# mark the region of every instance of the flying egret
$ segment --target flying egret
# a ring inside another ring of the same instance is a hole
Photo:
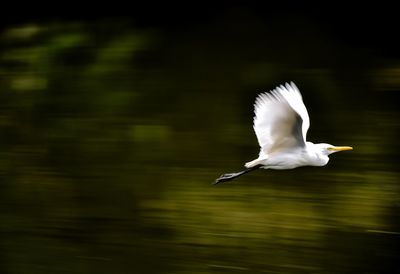
[[[280,86],[269,92],[261,93],[257,98],[254,105],[254,112],[255,114],[253,127],[259,144],[261,148],[258,158],[245,164],[246,169],[236,173],[227,173],[222,175],[216,180],[214,184],[231,180],[242,175],[259,168],[270,169],[291,169],[302,166],[323,166],[327,164],[329,160],[328,155],[339,151],[352,150],[351,146],[335,146],[324,143],[315,144],[306,141],[306,135],[310,124],[308,112],[303,102],[301,94],[299,90],[293,82]]]

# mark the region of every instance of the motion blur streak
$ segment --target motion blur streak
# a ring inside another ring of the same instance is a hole
[[[332,273],[395,273],[399,260],[400,206],[398,161],[399,157],[399,116],[400,62],[396,59],[390,60],[359,49],[304,18],[291,25],[256,20],[256,15],[221,16],[216,20],[190,27],[137,27],[126,19],[83,21],[35,22],[6,27],[0,37],[0,273]],[[253,101],[260,91],[292,79],[301,87],[313,124],[307,137],[312,141],[325,140],[335,144],[351,144],[358,148],[347,155],[333,155],[329,166],[322,168],[309,167],[286,171],[258,170],[236,182],[215,187],[210,185],[220,171],[240,169],[243,161],[250,160],[259,149],[251,127]]]

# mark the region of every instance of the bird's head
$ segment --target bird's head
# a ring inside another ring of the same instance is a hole
[[[321,154],[325,155],[329,155],[333,153],[341,151],[352,150],[353,148],[349,146],[334,146],[330,144],[322,143],[318,143],[320,144],[315,144],[316,148],[317,147]]]

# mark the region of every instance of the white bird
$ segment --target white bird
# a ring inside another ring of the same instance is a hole
[[[258,158],[245,164],[246,169],[240,172],[223,174],[216,180],[214,184],[230,180],[249,172],[259,168],[270,169],[291,169],[302,166],[323,166],[327,164],[329,160],[329,155],[335,152],[354,149],[349,146],[335,146],[324,143],[315,144],[306,141],[306,137],[310,122],[308,113],[299,90],[293,82],[280,86],[269,92],[261,93],[257,98],[254,105],[255,109],[254,123],[253,127],[261,148]]]

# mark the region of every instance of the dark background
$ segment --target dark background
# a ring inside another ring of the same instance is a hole
[[[399,237],[399,110],[400,70],[397,8],[383,4],[341,5],[317,6],[313,4],[246,4],[242,2],[195,3],[185,4],[134,3],[130,6],[114,3],[85,5],[81,2],[46,4],[5,3],[0,19],[0,273],[397,273]],[[225,185],[211,186],[212,182],[222,173],[241,169],[244,163],[257,157],[258,147],[252,128],[253,104],[257,94],[293,80],[301,90],[312,124],[307,138],[311,141],[354,146],[354,151],[334,154],[326,168],[307,167],[284,171],[260,170]]]

